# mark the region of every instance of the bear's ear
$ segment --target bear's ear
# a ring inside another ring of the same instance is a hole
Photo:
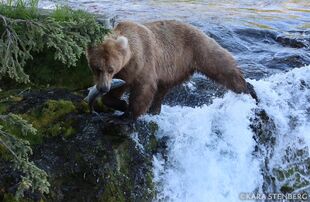
[[[127,38],[123,36],[119,36],[116,41],[119,46],[123,49],[127,49],[128,47],[128,39]]]

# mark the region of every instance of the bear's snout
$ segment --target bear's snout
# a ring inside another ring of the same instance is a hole
[[[101,84],[97,84],[96,87],[98,91],[102,93],[106,93],[110,90],[110,86],[103,85]]]

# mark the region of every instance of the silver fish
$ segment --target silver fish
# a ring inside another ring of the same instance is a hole
[[[87,96],[87,97],[84,98],[85,101],[88,102],[88,103],[90,110],[91,113],[94,112],[94,106],[93,108],[96,98],[97,100],[98,96],[101,96],[107,93],[103,93],[97,90],[96,85],[92,86],[93,87],[88,88],[89,92]],[[125,81],[124,81],[120,79],[112,79],[111,87],[110,90],[117,88],[125,84]]]

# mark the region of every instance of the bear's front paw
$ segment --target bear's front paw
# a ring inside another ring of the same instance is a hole
[[[148,109],[148,113],[152,115],[156,115],[160,114],[161,110],[161,105],[157,106],[151,106],[149,110]]]
[[[247,93],[249,93],[253,99],[255,99],[257,105],[259,102],[259,100],[257,95],[254,89],[254,86],[248,82],[246,82],[247,86]]]

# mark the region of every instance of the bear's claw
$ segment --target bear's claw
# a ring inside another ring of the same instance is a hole
[[[249,94],[250,94],[253,99],[255,99],[257,105],[259,102],[259,100],[257,95],[254,89],[254,86],[248,82],[246,82],[247,86],[247,90]]]

